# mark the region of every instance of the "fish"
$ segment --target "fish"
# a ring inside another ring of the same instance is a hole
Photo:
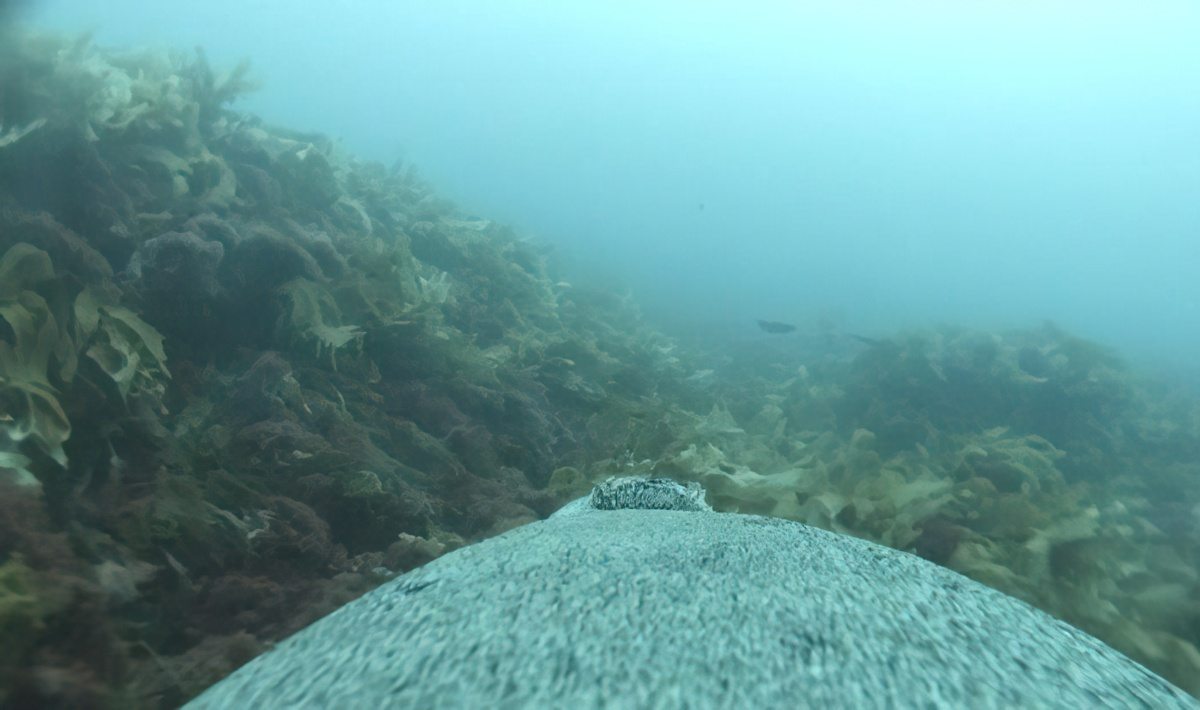
[[[788,333],[796,331],[796,326],[786,323],[773,321],[757,320],[758,326],[767,333],[778,334]]]
[[[859,335],[851,333],[845,333],[850,338],[872,347],[879,347],[888,344],[886,340],[882,340]]]

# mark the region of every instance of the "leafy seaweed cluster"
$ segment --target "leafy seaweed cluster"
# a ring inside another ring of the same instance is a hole
[[[4,403],[0,424],[0,473],[7,473],[10,481],[20,486],[39,486],[38,478],[29,470],[38,456],[62,470],[68,463],[63,445],[71,435],[71,424],[59,400],[61,391],[72,386],[77,374],[94,386],[109,385],[123,402],[132,395],[161,395],[167,373],[161,335],[131,311],[113,302],[105,303],[110,284],[101,282],[92,286],[57,277],[48,253],[25,242],[16,242],[0,258],[0,318],[7,324],[11,339],[0,342],[0,402]],[[79,374],[81,357],[86,368]],[[88,371],[89,360],[95,373]]]

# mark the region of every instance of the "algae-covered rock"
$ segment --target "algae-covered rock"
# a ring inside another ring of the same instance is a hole
[[[29,500],[48,514],[12,533],[25,542],[53,532],[71,538],[58,560],[26,558],[37,580],[65,567],[95,578],[73,624],[118,631],[125,645],[100,638],[90,652],[113,662],[67,692],[62,684],[35,682],[20,691],[27,702],[89,705],[114,697],[147,707],[176,705],[250,653],[385,578],[377,570],[402,571],[457,545],[547,516],[600,473],[593,464],[633,451],[654,457],[672,443],[668,428],[621,423],[628,413],[646,422],[683,414],[647,393],[673,385],[684,368],[628,301],[558,286],[543,250],[498,224],[458,213],[409,171],[392,171],[348,157],[329,138],[274,128],[228,107],[251,83],[245,64],[222,74],[199,53],[121,52],[77,40],[15,32],[3,45],[4,114],[0,142],[0,341],[0,474],[42,495]],[[34,678],[74,674],[76,646],[59,629],[68,611],[46,610],[46,632],[30,631],[27,652],[6,658],[0,672]],[[553,471],[575,465],[582,479],[547,487]]]

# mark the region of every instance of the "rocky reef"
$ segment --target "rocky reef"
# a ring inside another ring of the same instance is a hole
[[[218,76],[202,56],[101,51],[85,39],[25,36],[3,48],[4,112],[0,143],[0,474],[0,693],[9,703],[175,706],[280,638],[393,575],[461,545],[549,515],[575,490],[555,469],[623,452],[638,420],[658,404],[647,394],[684,376],[662,338],[641,325],[631,305],[607,294],[578,289],[549,275],[545,251],[488,221],[464,217],[410,174],[352,160],[325,138],[272,128],[226,107],[246,86],[243,68]]]
[[[246,68],[215,72],[200,53],[112,52],[82,40],[19,33],[0,45],[0,638],[0,704],[84,707],[175,707],[293,631],[397,574],[463,545],[547,516],[611,474],[656,474],[704,484],[714,509],[783,516],[909,550],[1034,604],[1092,633],[1195,694],[1200,676],[1200,407],[1136,377],[1113,353],[1051,327],[1005,335],[956,330],[904,334],[861,347],[852,358],[777,351],[757,359],[679,346],[647,325],[626,298],[565,283],[543,248],[438,198],[413,172],[355,160],[327,138],[276,128],[230,107],[250,85]]]
[[[652,472],[703,482],[716,509],[782,516],[913,552],[1026,601],[1097,636],[1195,694],[1200,692],[1200,603],[1200,403],[1194,393],[1174,392],[1130,369],[1115,353],[1049,325],[1001,334],[954,328],[910,332],[857,347],[851,356],[722,356],[708,382],[721,406],[680,438],[670,454],[647,465]]]

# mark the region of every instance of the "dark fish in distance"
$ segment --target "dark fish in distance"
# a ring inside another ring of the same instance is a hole
[[[851,338],[869,346],[876,347],[881,346],[886,344],[886,342],[882,340],[871,338],[850,333],[845,334]]]
[[[785,323],[772,321],[758,320],[757,324],[763,331],[774,334],[779,334],[792,332],[796,331],[796,326]]]

